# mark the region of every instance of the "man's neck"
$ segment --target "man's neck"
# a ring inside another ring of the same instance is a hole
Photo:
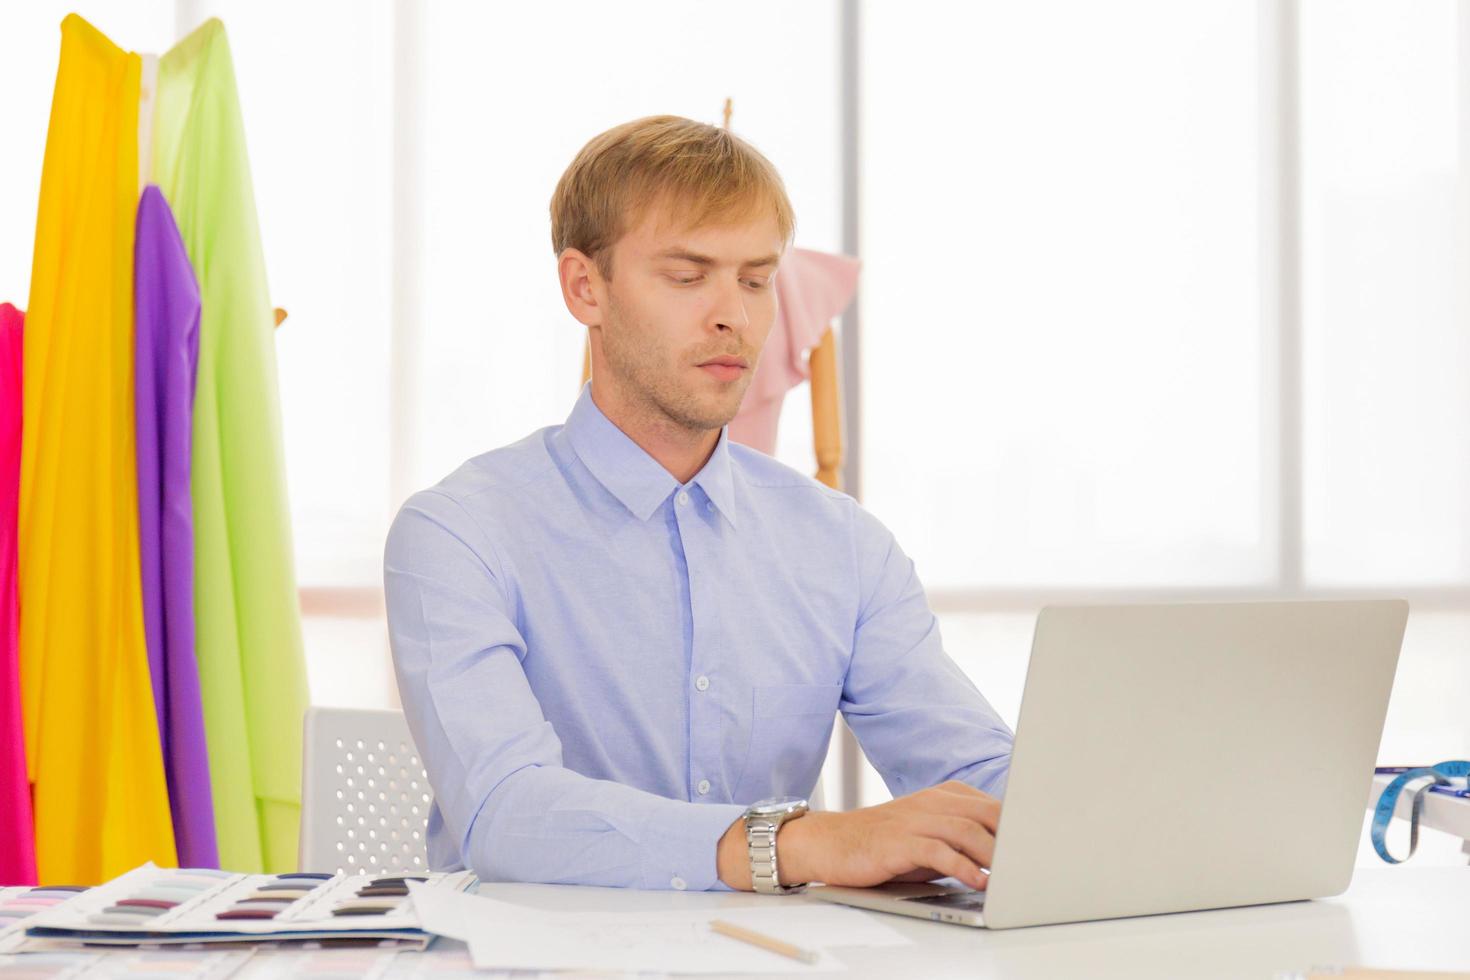
[[[664,468],[681,484],[686,483],[704,467],[716,448],[720,435],[720,429],[707,430],[691,429],[678,424],[651,406],[641,407],[598,387],[594,379],[591,394],[592,400],[605,417]]]

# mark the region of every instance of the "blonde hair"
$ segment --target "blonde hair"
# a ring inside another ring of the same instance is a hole
[[[750,217],[767,208],[774,212],[783,247],[794,233],[795,215],[778,172],[768,159],[746,141],[724,129],[674,115],[653,115],[621,124],[593,138],[580,151],[559,180],[550,202],[552,242],[555,254],[572,247],[593,258],[603,276],[611,279],[611,246],[657,205],[691,226]]]

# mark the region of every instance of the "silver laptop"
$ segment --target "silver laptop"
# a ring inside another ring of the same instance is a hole
[[[1351,879],[1370,781],[1407,617],[1407,602],[1387,600],[1045,608],[1038,618],[990,877],[983,892],[924,883],[864,889],[815,886],[808,893],[828,901],[972,926],[1004,928],[1280,902],[1338,894]]]

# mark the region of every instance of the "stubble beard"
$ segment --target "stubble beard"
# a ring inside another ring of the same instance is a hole
[[[601,338],[604,357],[610,370],[617,378],[628,400],[651,422],[672,426],[694,437],[723,427],[734,418],[753,373],[751,369],[735,384],[729,400],[705,401],[694,391],[680,384],[677,374],[684,366],[676,355],[652,337],[653,332],[630,328],[634,316],[615,298],[610,297],[608,313],[611,329],[603,329]]]

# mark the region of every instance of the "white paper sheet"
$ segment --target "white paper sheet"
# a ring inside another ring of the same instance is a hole
[[[817,961],[810,965],[710,931],[707,919],[686,916],[673,918],[669,913],[627,914],[617,919],[599,913],[567,913],[498,921],[480,926],[469,941],[471,957],[478,968],[589,970],[633,972],[653,971],[690,975],[720,973],[780,974],[837,972],[846,967],[828,951],[819,950]]]
[[[699,974],[726,972],[776,973],[844,971],[845,965],[828,951],[828,946],[903,945],[910,941],[891,927],[858,910],[803,903],[756,909],[712,909],[622,913],[556,912],[530,908],[470,894],[420,888],[410,884],[420,922],[426,930],[466,941],[475,965],[483,969],[558,969]],[[709,921],[719,918],[818,953],[817,963],[807,964],[710,931]]]
[[[812,948],[850,947],[881,947],[911,945],[913,941],[889,924],[889,917],[848,907],[811,903],[796,905],[733,909],[698,913],[706,921],[716,918],[763,933],[794,945]]]

